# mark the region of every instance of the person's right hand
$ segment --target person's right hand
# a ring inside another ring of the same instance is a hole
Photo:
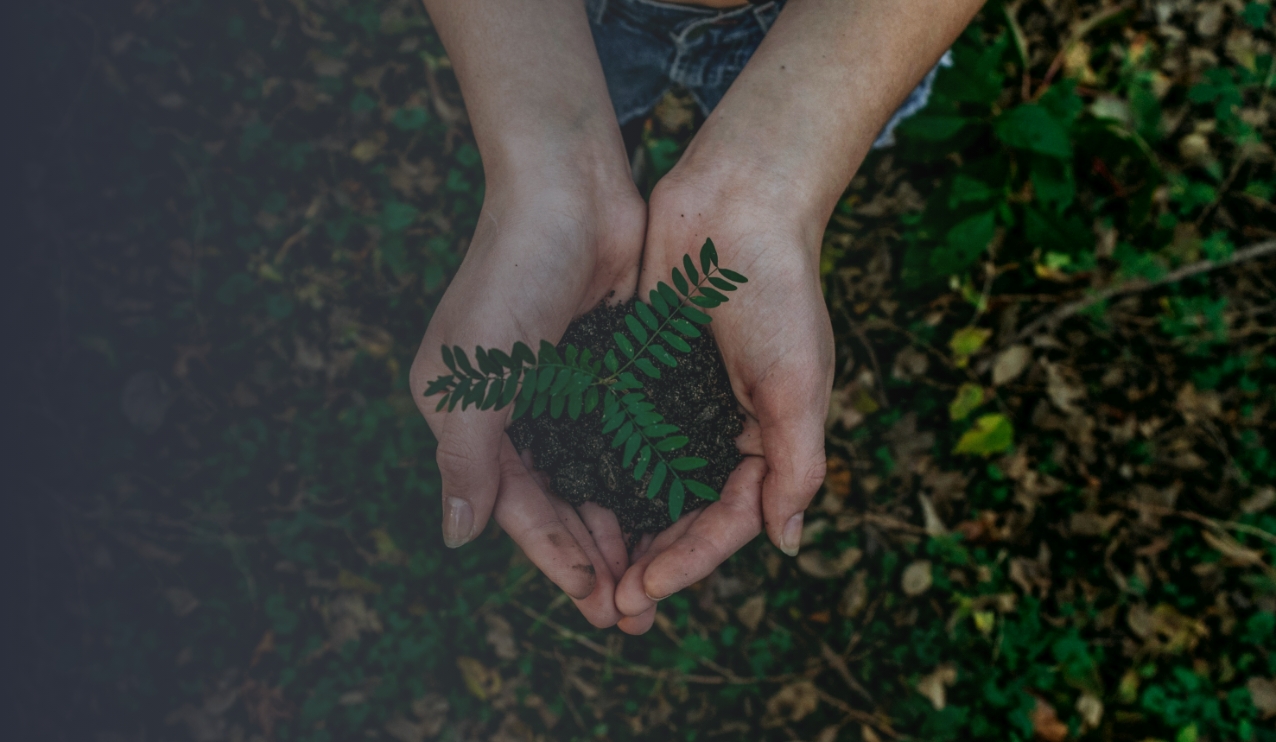
[[[446,545],[455,549],[478,536],[492,514],[538,568],[575,600],[587,620],[602,628],[620,620],[613,599],[615,585],[629,563],[617,519],[610,511],[587,505],[578,511],[549,493],[527,459],[517,452],[505,432],[514,406],[498,411],[460,410],[435,412],[438,398],[422,394],[430,380],[449,372],[441,357],[441,345],[459,345],[471,354],[476,345],[508,351],[517,340],[535,348],[542,339],[557,343],[571,321],[606,300],[621,301],[633,295],[644,238],[646,206],[628,177],[598,183],[596,174],[556,173],[542,168],[526,177],[490,178],[478,225],[463,262],[432,316],[411,370],[410,383],[415,401],[438,441],[436,457],[442,480],[443,534]]]

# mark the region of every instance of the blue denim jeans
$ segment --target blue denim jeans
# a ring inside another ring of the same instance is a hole
[[[648,113],[674,83],[686,87],[706,116],[719,103],[780,13],[787,0],[771,0],[723,10],[649,0],[585,0],[595,42],[619,123],[623,125]],[[895,125],[925,106],[939,67],[952,65],[947,53],[911,93],[883,129],[873,146],[877,148],[892,145]]]

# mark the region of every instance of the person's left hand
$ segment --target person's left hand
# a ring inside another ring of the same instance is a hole
[[[778,548],[793,556],[798,551],[805,509],[823,481],[825,471],[824,424],[832,382],[834,354],[831,324],[820,287],[819,254],[824,220],[807,218],[781,194],[760,194],[753,185],[741,188],[728,184],[736,179],[688,173],[681,165],[658,184],[650,199],[647,234],[638,297],[646,297],[689,253],[695,261],[706,238],[713,239],[722,265],[743,274],[750,280],[710,313],[713,333],[746,418],[745,430],[736,443],[746,458],[730,476],[719,501],[683,516],[634,557],[616,589],[616,607],[625,616],[617,626],[630,634],[644,633],[653,624],[657,601],[704,578],[764,528]]]

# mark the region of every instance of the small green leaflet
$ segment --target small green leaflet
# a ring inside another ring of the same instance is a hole
[[[646,329],[642,325],[633,315],[625,315],[624,320],[626,325],[637,340],[641,344],[646,342],[648,338],[648,334]]]
[[[667,472],[666,464],[660,460],[653,471],[653,474],[646,491],[646,498],[651,499],[661,489]]]
[[[1014,447],[1014,430],[1012,422],[1003,414],[990,414],[979,417],[972,428],[964,433],[953,450],[957,454],[981,455],[985,457],[1008,451]]]
[[[719,493],[706,485],[694,480],[683,480],[686,489],[695,496],[701,499],[715,501],[719,500]]]
[[[657,330],[659,323],[655,315],[647,305],[641,302],[635,302],[635,311],[639,318],[649,329],[653,331]]]
[[[672,436],[661,441],[656,444],[656,449],[662,453],[672,451],[687,445],[689,439],[685,436]]]
[[[690,306],[684,306],[679,309],[682,314],[693,322],[704,325],[710,324],[711,319],[708,315]]]
[[[689,255],[683,255],[683,267],[686,273],[688,279],[691,284],[699,284],[699,276],[693,263]]]
[[[701,269],[707,275],[710,271],[712,266],[717,266],[718,262],[718,256],[712,240],[707,238],[701,249],[700,254]]]
[[[670,462],[670,466],[677,471],[688,471],[702,468],[708,464],[707,460],[697,457],[680,457]]]
[[[677,362],[669,352],[665,348],[658,344],[653,343],[648,349],[652,356],[665,365],[672,368],[677,366]]]
[[[984,390],[982,386],[968,382],[961,386],[949,407],[950,419],[954,421],[964,420],[970,413],[983,404],[984,400]]]
[[[669,511],[671,519],[675,521],[680,516],[684,502],[684,488],[681,479],[675,479],[670,488],[668,499]]]

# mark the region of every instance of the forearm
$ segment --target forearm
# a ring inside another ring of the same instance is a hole
[[[678,169],[743,187],[801,213],[802,218],[821,228],[886,120],[970,21],[983,0],[790,0],[772,29],[688,149]]]
[[[500,181],[508,170],[543,173],[545,177],[553,177],[544,167],[571,166],[577,173],[602,178],[628,177],[621,138],[582,2],[573,0],[423,0],[447,50],[460,85],[489,182]]]

